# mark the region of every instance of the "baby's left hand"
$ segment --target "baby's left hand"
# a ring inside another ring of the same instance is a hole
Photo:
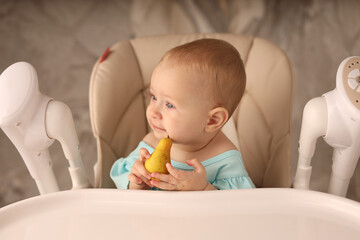
[[[186,163],[191,166],[195,168],[193,171],[188,171],[178,170],[174,168],[168,163],[166,166],[170,174],[160,174],[155,172],[151,174],[151,177],[162,181],[152,180],[149,182],[155,187],[165,190],[185,190],[189,191],[204,190],[208,187],[208,183],[206,179],[206,171],[204,167],[198,160],[194,159],[186,161]]]

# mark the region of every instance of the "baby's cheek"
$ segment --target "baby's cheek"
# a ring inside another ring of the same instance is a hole
[[[149,119],[149,108],[147,108],[146,111],[146,118],[148,122]]]
[[[192,126],[186,125],[179,125],[179,127],[175,129],[173,133],[174,133],[175,136],[183,141],[184,141],[190,138],[194,135],[195,131],[195,130]]]
[[[175,127],[168,130],[167,132],[172,140],[177,143],[184,142],[184,138],[186,138],[186,136],[189,132],[185,129],[180,126],[178,127],[175,126]]]

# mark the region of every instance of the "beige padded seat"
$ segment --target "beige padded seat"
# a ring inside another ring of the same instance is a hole
[[[245,64],[247,79],[247,83],[245,93],[237,109],[233,115],[240,147],[246,169],[257,187],[290,187],[289,149],[291,122],[293,79],[291,65],[285,53],[278,47],[263,39],[251,36],[213,33],[207,34],[195,33],[197,34],[168,35],[140,38],[118,42],[110,48],[110,53],[101,64],[98,60],[93,69],[90,86],[90,114],[93,133],[97,142],[97,162],[94,167],[95,173],[95,187],[110,188],[115,187],[109,176],[111,166],[118,158],[126,156],[133,150],[149,130],[145,114],[146,107],[150,98],[148,90],[152,72],[154,68],[164,53],[171,48],[190,41],[202,38],[218,38],[229,42],[237,48]]]

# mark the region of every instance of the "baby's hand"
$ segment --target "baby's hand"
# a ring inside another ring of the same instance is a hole
[[[139,151],[140,158],[135,161],[135,162],[128,177],[129,181],[130,181],[129,185],[129,189],[150,189],[150,187],[153,187],[150,183],[151,176],[149,172],[145,169],[144,164],[146,160],[146,159],[150,157],[150,154],[147,149],[143,148],[142,147]]]
[[[206,179],[206,171],[203,165],[196,159],[187,160],[187,164],[195,168],[193,171],[184,171],[173,168],[169,162],[166,166],[170,174],[151,173],[151,177],[162,181],[152,180],[149,182],[154,186],[161,189],[168,190],[183,190],[194,191],[199,190],[201,191],[207,189],[209,184]]]

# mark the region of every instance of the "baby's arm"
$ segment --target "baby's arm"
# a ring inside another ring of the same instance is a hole
[[[129,189],[150,189],[152,186],[150,182],[151,176],[149,172],[145,169],[144,164],[147,158],[151,157],[150,156],[149,152],[144,148],[140,148],[139,153],[140,157],[135,162],[128,177],[129,181],[130,181],[129,185]]]
[[[193,171],[184,171],[173,168],[169,162],[166,166],[170,174],[161,174],[153,172],[150,176],[161,181],[153,180],[150,181],[151,185],[161,189],[168,190],[180,190],[193,191],[214,190],[218,190],[206,180],[206,171],[203,165],[196,159],[187,160],[187,164],[195,168]]]

